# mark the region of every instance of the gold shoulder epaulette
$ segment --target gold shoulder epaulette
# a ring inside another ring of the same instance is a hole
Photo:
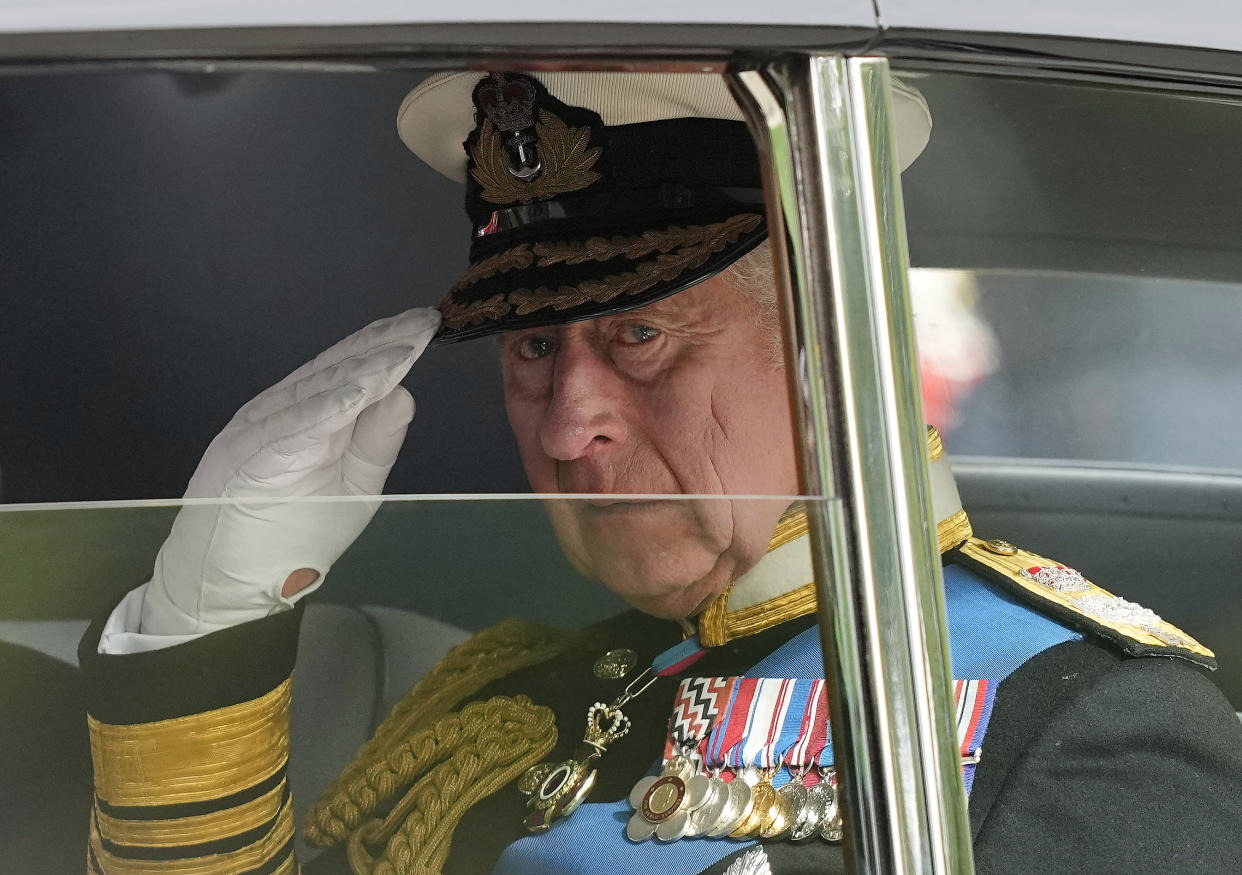
[[[974,567],[1005,587],[1012,595],[1078,630],[1106,638],[1133,656],[1160,655],[1182,657],[1212,670],[1216,666],[1213,652],[1154,612],[1095,585],[1076,570],[1055,561],[1018,548],[1003,540],[987,540],[971,537],[960,546],[959,553]]]

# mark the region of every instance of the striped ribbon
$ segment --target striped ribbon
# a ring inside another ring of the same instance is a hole
[[[667,676],[680,673],[696,662],[707,652],[696,635],[685,639],[657,655],[653,660],[651,667],[651,671],[658,676]]]
[[[680,753],[689,756],[696,766],[700,766],[711,728],[715,725],[719,712],[728,701],[737,677],[686,677],[680,682],[676,696],[663,758],[666,762]]]
[[[723,714],[711,731],[709,737],[705,760],[708,766],[722,766],[728,764],[727,756],[740,744],[745,733],[751,702],[754,696],[758,678],[739,678],[733,687],[726,707]]]
[[[801,771],[817,762],[826,745],[830,746],[828,731],[828,717],[827,690],[823,679],[813,679],[806,682],[810,684],[797,737],[793,744],[784,751],[784,761],[791,771]]]
[[[741,743],[727,754],[731,765],[741,767],[754,765],[764,769],[775,765],[776,757],[774,750],[780,737],[789,708],[794,681],[787,679],[746,679],[757,680],[755,695],[752,699]]]
[[[960,751],[963,757],[970,757],[980,749],[993,708],[996,684],[989,680],[956,680],[954,684],[955,711],[957,736]],[[968,794],[972,789],[974,776],[977,764],[971,761],[963,761],[963,781]]]
[[[738,769],[753,765],[769,770],[783,763],[792,773],[814,764],[826,769],[835,766],[825,682],[819,679],[741,678],[684,679],[679,691],[666,748],[666,760],[672,755],[674,745],[692,733],[699,738],[707,724],[706,741],[697,747],[706,768],[726,766]],[[956,734],[962,757],[971,756],[980,746],[993,707],[995,684],[987,680],[958,680],[953,682]],[[968,790],[973,777],[974,764],[965,764]],[[706,703],[708,689],[711,693],[710,708]]]

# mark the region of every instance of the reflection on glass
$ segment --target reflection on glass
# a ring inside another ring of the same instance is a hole
[[[815,603],[806,535],[806,500],[795,496],[758,497],[597,495],[581,497],[386,498],[366,530],[324,576],[302,619],[292,710],[290,783],[299,824],[313,823],[345,785],[341,770],[382,760],[375,746],[356,751],[378,727],[384,745],[399,747],[429,723],[415,712],[433,713],[490,682],[571,651],[581,657],[564,677],[538,669],[532,696],[554,698],[556,727],[541,723],[522,770],[544,757],[557,736],[581,736],[586,707],[593,701],[616,702],[631,687],[634,703],[617,709],[626,731],[594,742],[620,753],[615,766],[598,765],[605,800],[624,795],[617,783],[633,783],[661,751],[678,677],[663,677],[649,690],[642,670],[684,638],[685,625],[652,615],[667,598],[737,560],[750,565],[719,603],[699,615],[699,635],[720,650],[706,661],[711,674],[738,675],[811,627]],[[55,762],[54,829],[84,840],[90,800],[90,759],[81,741],[82,701],[78,680],[51,690],[37,683],[78,663],[75,645],[92,616],[102,618],[133,583],[150,576],[152,559],[176,514],[240,514],[252,523],[310,512],[349,520],[366,498],[282,500],[237,500],[26,510],[14,507],[0,514],[0,551],[6,556],[0,646],[31,655],[0,673],[26,713],[55,715],[56,724],[9,737],[35,763]],[[129,692],[120,707],[139,713],[170,696],[195,698],[219,683],[242,685],[271,673],[254,658],[288,631],[288,609],[206,638],[185,656],[186,639],[163,641],[132,624],[123,599],[103,631],[99,647],[114,653],[166,650],[172,662],[153,662],[145,679],[111,680]],[[736,520],[769,519],[770,535],[755,555],[737,554],[731,538]],[[455,647],[482,629],[487,646],[447,660],[421,688],[417,682]],[[309,826],[299,841],[301,857],[310,860],[319,850],[304,840],[334,844],[330,828]],[[523,705],[511,718],[546,721],[554,712]],[[85,650],[87,676],[97,682],[109,669],[94,664],[93,643]],[[498,834],[514,838],[526,828],[510,813]],[[194,773],[193,754],[182,751],[167,762]],[[812,666],[819,666],[817,635],[805,638]],[[98,753],[105,756],[111,728],[97,728]],[[519,726],[505,741],[521,752],[525,739]],[[160,786],[173,786],[180,780],[174,767]],[[101,777],[103,791],[128,797]],[[648,604],[647,614],[632,610],[627,602]],[[107,715],[109,706],[94,704],[90,713]],[[411,779],[397,796],[422,785]],[[382,796],[383,809],[399,797]]]
[[[941,427],[954,454],[1097,461],[1242,471],[1242,445],[1229,437],[1242,428],[1242,361],[1236,354],[1236,339],[1242,331],[1242,289],[1230,283],[1042,271],[987,270],[961,271],[913,269],[911,286],[919,334],[925,409],[930,421]]]
[[[540,871],[566,847],[605,848],[608,864],[631,870],[672,848],[698,872],[764,838],[787,843],[793,835],[839,860],[842,823],[831,783],[835,777],[805,511],[819,500],[798,496],[591,496],[396,497],[383,499],[371,523],[295,610],[276,608],[242,625],[168,642],[133,626],[124,591],[143,579],[179,507],[146,503],[0,511],[3,689],[6,746],[17,751],[39,798],[41,830],[18,833],[29,795],[0,797],[20,815],[0,825],[7,843],[41,859],[55,850],[36,840],[50,831],[63,837],[57,847],[83,854],[92,815],[115,838],[158,839],[146,811],[215,810],[251,791],[257,808],[302,862],[360,860],[366,872],[415,848],[428,867],[451,870]],[[966,787],[991,754],[984,736],[1026,724],[1032,703],[994,707],[1004,692],[1061,681],[1064,669],[1038,655],[1061,644],[1096,654],[1100,642],[1077,644],[1073,623],[1051,621],[1049,603],[1102,606],[1135,625],[1129,633],[1191,660],[1207,653],[1192,638],[1139,606],[1115,599],[1060,564],[999,541],[975,539],[934,434],[933,488],[955,683],[952,690]],[[740,519],[771,519],[770,534],[732,586],[697,610],[691,626],[659,615],[667,596],[708,577],[733,547],[731,524]],[[252,520],[296,510],[351,518],[364,499],[190,501],[195,512],[237,512]],[[1129,701],[1122,730],[1147,738],[1146,723],[1167,714],[1149,701]],[[1221,735],[1220,723],[1205,718],[1177,737],[1178,750]],[[1200,687],[1188,709],[1201,717],[1220,711],[1219,693]],[[1019,595],[1027,566],[1038,568],[1046,594]],[[1042,755],[1039,776],[1056,772],[1064,746]],[[161,817],[189,836],[207,822]],[[1098,751],[1094,732],[1057,738]],[[1113,792],[1077,774],[1067,779],[1086,792]],[[1013,805],[971,792],[972,805]],[[1072,824],[1075,810],[1039,814]],[[113,837],[96,852],[117,854],[123,845]],[[1192,670],[1183,666],[1169,680],[1183,687]],[[1083,719],[1099,719],[1084,691]],[[445,839],[427,838],[431,823]]]
[[[951,433],[959,418],[959,406],[978,383],[997,368],[999,355],[995,338],[987,323],[976,314],[978,294],[974,272],[924,268],[910,270],[910,290],[914,315],[925,420],[945,434]]]
[[[630,495],[541,498],[507,495],[450,498],[411,496],[383,498],[372,522],[327,574],[319,597],[337,604],[373,604],[418,611],[467,629],[476,629],[514,613],[571,627],[592,622],[625,608],[624,592],[634,601],[645,597],[632,588],[672,590],[712,574],[719,564],[742,560],[749,568],[765,551],[743,560],[730,540],[735,519],[751,516],[770,520],[771,532],[791,505],[804,505],[804,497]],[[0,546],[5,557],[5,573],[0,579],[3,621],[33,621],[92,616],[117,596],[150,576],[152,561],[182,504],[205,514],[230,509],[251,517],[270,516],[298,507],[347,516],[354,505],[378,503],[359,499],[318,498],[286,501],[206,500],[171,503],[139,502],[28,510],[12,505],[0,512]]]
[[[1236,98],[1066,80],[908,71],[900,74],[923,92],[936,123],[926,152],[902,177],[915,303],[936,322],[919,328],[927,408],[957,454],[1101,461],[1242,470],[1234,420],[1242,404],[1235,338],[1242,323],[1242,255],[1236,205],[1225,193],[1239,190],[1238,162],[1223,159],[1235,151],[1242,106]],[[973,317],[962,313],[975,293],[963,291],[971,282],[978,287]],[[987,375],[997,347],[1001,368]],[[945,326],[946,296],[955,315]],[[918,268],[948,269],[951,273],[926,274]]]

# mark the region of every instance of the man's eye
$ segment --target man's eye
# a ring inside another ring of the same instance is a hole
[[[518,349],[519,356],[524,359],[532,360],[542,358],[552,352],[553,344],[548,338],[539,336],[531,336],[522,339],[519,344]]]
[[[622,333],[623,340],[628,343],[639,344],[647,343],[659,336],[661,334],[660,330],[651,326],[643,324],[633,324],[625,327]]]

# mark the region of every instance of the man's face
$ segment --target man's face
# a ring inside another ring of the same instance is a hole
[[[751,302],[719,275],[677,295],[634,311],[566,325],[512,332],[501,339],[506,405],[528,479],[536,492],[686,495],[792,495],[798,489],[785,369],[771,360],[772,339],[753,321]],[[575,566],[650,614],[672,618],[693,615],[761,557],[786,502],[767,500],[687,500],[678,498],[555,502],[549,511],[564,551]]]

